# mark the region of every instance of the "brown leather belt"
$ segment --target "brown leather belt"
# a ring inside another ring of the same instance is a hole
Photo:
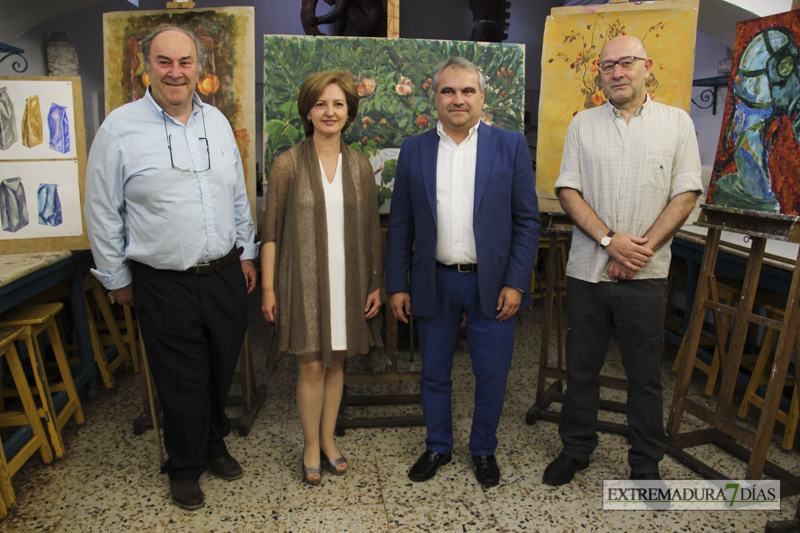
[[[187,273],[198,275],[208,275],[216,272],[225,266],[239,259],[240,255],[244,252],[242,247],[236,248],[235,246],[227,255],[220,259],[205,263],[198,264],[186,270]]]
[[[470,273],[475,272],[479,269],[477,264],[469,264],[465,263],[457,264],[445,264],[437,261],[437,265],[447,268],[456,270],[460,273]]]

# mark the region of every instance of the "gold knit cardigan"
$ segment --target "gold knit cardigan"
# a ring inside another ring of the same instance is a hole
[[[327,217],[318,156],[312,139],[307,138],[279,156],[272,166],[267,186],[267,200],[262,237],[263,242],[276,241],[276,256],[274,284],[277,302],[276,321],[267,357],[267,366],[270,373],[276,370],[278,360],[285,354],[311,356],[321,360],[326,368],[332,365],[330,289],[328,262]],[[369,320],[364,320],[364,308],[368,295],[381,287],[383,279],[383,248],[372,167],[365,157],[350,148],[341,141],[344,212],[344,235],[347,356],[364,355],[364,366],[371,371],[376,370],[383,346],[381,335],[381,313]]]

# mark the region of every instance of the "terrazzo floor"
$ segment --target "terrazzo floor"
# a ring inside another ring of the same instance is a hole
[[[160,474],[152,429],[137,437],[132,430],[132,420],[143,413],[139,376],[129,372],[119,377],[116,389],[101,390],[98,402],[83,402],[87,421],[82,427],[71,422],[65,429],[66,456],[47,466],[34,457],[12,478],[18,501],[0,523],[0,531],[97,532],[143,531],[296,532],[347,532],[600,531],[762,532],[768,520],[792,519],[799,497],[784,498],[780,511],[707,512],[703,511],[602,511],[601,489],[603,479],[626,479],[629,473],[626,461],[627,443],[623,436],[602,433],[590,467],[568,484],[557,488],[541,484],[542,471],[561,449],[555,423],[541,421],[526,426],[524,418],[534,399],[542,317],[541,304],[519,314],[515,355],[498,435],[500,443],[497,455],[502,474],[501,485],[487,490],[477,483],[471,470],[467,444],[472,406],[473,382],[465,340],[459,340],[454,372],[455,459],[427,483],[410,483],[405,474],[424,448],[423,427],[350,429],[336,442],[349,459],[351,469],[344,477],[324,476],[321,487],[301,485],[299,474],[302,434],[294,403],[295,363],[285,357],[277,374],[267,377],[264,367],[267,328],[260,314],[257,289],[250,302],[250,339],[259,383],[267,387],[267,399],[247,437],[232,432],[227,441],[230,452],[243,464],[245,477],[230,483],[204,473],[200,483],[206,495],[206,506],[195,512],[183,511],[170,504],[167,475]],[[734,477],[743,477],[745,466],[714,447],[702,447],[696,454]],[[781,451],[776,435],[768,457],[793,472],[800,471],[798,453]],[[696,475],[668,456],[660,465],[664,479],[695,479]],[[419,406],[351,408],[354,415],[420,413]],[[414,392],[414,385],[352,386],[350,393]],[[675,376],[670,370],[674,349],[662,366],[666,407],[670,405]],[[612,349],[603,374],[623,376],[616,347]],[[411,361],[407,351],[401,351],[400,360],[405,369],[418,369],[418,356]],[[603,396],[610,399],[624,398],[624,393],[604,389]],[[700,379],[692,383],[692,395],[700,398]],[[687,428],[700,423],[686,420]]]

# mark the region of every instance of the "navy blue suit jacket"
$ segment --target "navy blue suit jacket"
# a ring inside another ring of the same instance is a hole
[[[474,199],[473,224],[476,245],[481,308],[489,318],[497,316],[497,300],[504,285],[525,290],[522,306],[530,305],[531,299],[529,288],[538,245],[540,222],[529,148],[521,133],[489,126],[481,122],[479,126]],[[434,314],[436,305],[435,290],[435,256],[437,241],[436,173],[439,138],[435,128],[404,141],[401,148],[391,202],[387,243],[386,288],[387,293],[410,292],[412,312],[417,316],[428,317]]]

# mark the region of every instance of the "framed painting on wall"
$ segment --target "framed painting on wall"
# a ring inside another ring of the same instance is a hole
[[[347,70],[353,75],[360,98],[358,114],[354,122],[343,134],[345,142],[371,160],[376,177],[376,187],[380,213],[389,212],[396,163],[402,140],[436,126],[436,120],[432,76],[438,63],[454,56],[463,56],[481,67],[486,77],[486,94],[482,118],[486,123],[522,132],[524,108],[524,45],[515,44],[405,39],[275,36],[266,35],[264,39],[264,175],[267,176],[272,163],[278,155],[304,138],[303,129],[297,108],[298,88],[309,75],[322,70]]]
[[[81,83],[79,77],[0,77],[0,254],[87,249],[89,244],[82,212],[86,155]]]
[[[124,104],[142,98],[149,82],[139,42],[161,24],[174,24],[189,28],[198,36],[207,54],[206,63],[201,66],[197,91],[202,100],[218,108],[228,119],[234,132],[242,159],[251,211],[255,219],[256,192],[255,97],[254,7],[225,7],[210,9],[180,9],[161,11],[129,11],[104,13],[103,20],[105,80],[105,114]]]
[[[578,112],[604,104],[606,99],[599,82],[598,56],[605,43],[616,36],[626,34],[633,35],[642,40],[653,63],[652,74],[646,82],[646,90],[654,100],[689,111],[694,63],[694,47],[696,35],[698,0],[674,0],[667,1],[614,4],[553,8],[546,21],[543,46],[537,149],[537,192],[542,199],[554,199],[554,209],[560,211],[554,192],[554,186],[559,173],[566,131],[571,120]]]
[[[796,10],[768,17],[741,22],[737,25],[728,94],[719,141],[706,202],[720,207],[796,216],[800,214],[800,101],[800,11]]]

